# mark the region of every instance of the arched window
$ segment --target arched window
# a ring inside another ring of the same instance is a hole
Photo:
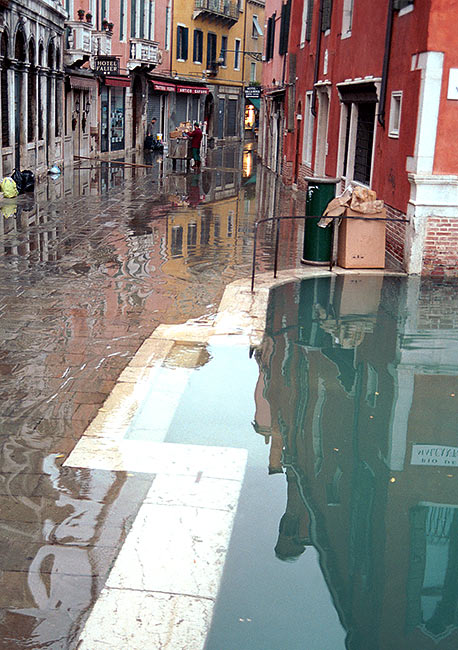
[[[20,28],[16,33],[15,50],[15,58],[20,62],[26,62],[26,50],[25,37],[23,32]]]
[[[28,125],[28,142],[33,142],[35,137],[36,106],[36,81],[37,79],[35,53],[35,45],[32,39],[29,44],[29,60],[30,66],[28,84],[28,119],[27,117]]]
[[[61,135],[62,104],[62,85],[61,81],[58,77],[55,84],[55,136],[57,137]],[[57,46],[55,54],[55,67],[57,71],[60,67],[60,50]]]
[[[8,38],[6,33],[4,30],[1,36],[0,47],[1,62],[0,85],[1,98],[2,146],[9,146],[10,142],[9,137],[9,117],[8,94],[8,84],[7,71],[9,62],[8,59]]]
[[[53,69],[54,67],[54,48],[52,42],[50,42],[48,46],[48,68]]]
[[[42,96],[42,77],[41,72],[38,76],[38,137],[39,141],[43,139],[43,118],[42,111],[43,113]],[[38,64],[41,68],[43,66],[44,50],[43,44],[40,42],[38,52]]]

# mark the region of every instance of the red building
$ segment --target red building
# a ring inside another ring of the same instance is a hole
[[[375,3],[368,0],[289,0],[281,8],[283,36],[273,43],[274,56],[283,58],[282,76],[277,88],[282,93],[283,137],[278,149],[281,160],[281,172],[285,182],[306,188],[305,177],[312,174],[342,178],[342,188],[351,181],[371,187],[386,204],[388,217],[407,217],[408,224],[387,224],[387,251],[407,272],[437,275],[456,275],[458,256],[458,160],[453,135],[458,125],[458,37],[453,27],[458,10],[457,4],[446,0],[391,0],[386,3]],[[264,111],[267,115],[272,80],[265,79]],[[269,165],[265,152],[272,144],[266,134],[261,150],[265,161]],[[289,31],[287,53],[281,57],[280,50],[284,47],[285,31]],[[266,66],[271,65],[265,49]],[[266,18],[272,13],[266,4]],[[266,49],[270,43],[267,29]]]

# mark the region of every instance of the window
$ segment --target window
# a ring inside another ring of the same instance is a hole
[[[240,39],[235,39],[235,43],[234,64],[234,69],[236,70],[240,70],[240,49],[241,43]]]
[[[208,32],[207,37],[207,69],[211,70],[216,68],[216,58],[217,38],[216,34],[212,33],[213,32]]]
[[[226,36],[222,36],[221,52],[222,66],[225,67],[227,66],[227,53],[228,37]]]
[[[126,6],[126,0],[120,0],[120,10],[119,29],[120,29],[119,33],[119,37],[120,41],[123,41],[125,36],[125,26],[126,10],[125,12]]]
[[[398,138],[399,136],[401,114],[402,96],[402,91],[396,91],[391,94],[390,114],[389,123],[389,137]]]
[[[177,25],[177,59],[183,61],[187,60],[188,56],[188,28],[182,25]]]
[[[314,123],[314,117],[312,113],[312,109],[313,91],[308,91],[306,94],[304,117],[303,144],[303,155],[302,153],[303,162],[311,166],[312,158],[313,137]]]
[[[332,1],[333,0],[323,0],[323,8],[322,19],[321,29],[324,33],[331,28]]]
[[[300,40],[300,46],[304,47],[306,41],[310,41],[311,37],[311,30],[313,10],[313,0],[304,0],[302,19],[301,35]]]
[[[150,0],[149,5],[149,15],[147,37],[150,40],[154,40],[155,24],[155,0]]]
[[[262,38],[263,34],[263,33],[258,21],[258,17],[255,15],[253,16],[252,33],[252,38],[257,39],[260,35]]]
[[[194,32],[193,55],[193,59],[194,63],[202,63],[203,59],[203,33],[200,29],[195,29]]]
[[[251,62],[250,65],[250,81],[252,82],[256,81],[256,64],[255,62]]]
[[[351,34],[352,26],[353,8],[353,4],[354,0],[344,0],[343,6],[342,25],[342,33],[341,38],[348,38]]]
[[[165,31],[165,48],[167,52],[170,48],[170,40],[171,24],[170,26],[171,20],[171,11],[170,6],[167,6],[166,9]]]
[[[406,8],[413,9],[414,1],[415,0],[394,0],[393,5],[394,10],[400,11]]]
[[[265,60],[268,61],[272,59],[274,50],[275,34],[275,29],[276,15],[275,13],[268,19],[267,28],[266,48],[265,53]]]
[[[286,54],[288,50],[289,27],[290,23],[291,0],[287,0],[286,4],[282,5],[281,20],[280,32],[279,45],[279,54],[282,55]]]

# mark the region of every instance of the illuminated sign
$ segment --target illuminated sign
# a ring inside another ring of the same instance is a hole
[[[115,57],[107,56],[99,56],[95,58],[95,72],[99,74],[108,75],[119,75],[120,71],[120,65],[119,58]]]

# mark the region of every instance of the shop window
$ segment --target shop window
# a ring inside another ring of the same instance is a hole
[[[176,55],[178,60],[182,61],[186,61],[188,57],[188,28],[182,25],[177,25],[177,53]]]
[[[194,63],[202,64],[203,58],[203,33],[201,30],[195,29],[194,32],[193,55],[193,59]]]
[[[226,136],[235,136],[238,130],[237,127],[237,103],[238,103],[236,99],[228,99],[227,106],[227,115]]]
[[[391,94],[390,114],[389,123],[389,137],[395,138],[399,138],[400,123],[401,117],[402,95],[402,91],[396,91]]]

